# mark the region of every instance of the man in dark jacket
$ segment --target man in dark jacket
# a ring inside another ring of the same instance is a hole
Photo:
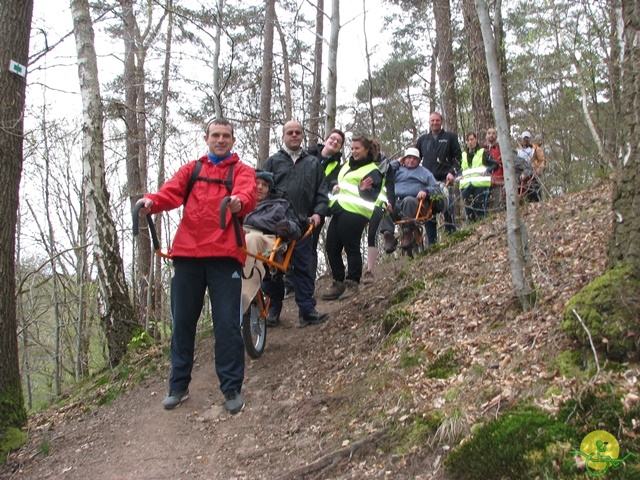
[[[303,131],[300,122],[291,120],[285,123],[283,130],[283,147],[276,153],[268,158],[263,165],[264,170],[273,173],[276,190],[283,193],[291,202],[298,214],[306,216],[316,229],[328,211],[328,194],[324,171],[318,159],[302,149]],[[313,243],[311,235],[297,244],[291,259],[293,269],[292,278],[296,302],[298,306],[300,326],[324,323],[330,315],[316,312],[316,301],[314,297],[315,281],[311,272],[310,260],[312,256]],[[279,320],[284,294],[284,283],[278,282],[264,282],[263,288],[272,300],[267,319],[273,323]]]
[[[215,367],[226,402],[226,408],[233,415],[244,407],[241,391],[243,382],[245,353],[240,327],[241,287],[242,267],[246,257],[238,248],[230,215],[246,216],[255,206],[257,197],[254,170],[240,161],[238,155],[231,152],[235,139],[232,126],[226,119],[217,119],[207,123],[204,139],[208,146],[209,152],[199,159],[201,167],[191,192],[187,194],[197,162],[193,161],[185,165],[154,194],[146,194],[138,203],[143,203],[142,214],[166,211],[184,205],[183,214],[172,247],[174,274],[171,284],[172,337],[171,342],[171,372],[169,380],[169,393],[162,403],[166,410],[174,409],[189,397],[189,385],[193,368],[196,327],[203,305],[205,292],[208,288],[212,311],[215,342]],[[226,211],[222,212],[227,218],[227,228],[220,229],[221,204],[225,197],[230,197]],[[231,185],[226,184],[231,171]]]
[[[416,145],[422,159],[422,165],[430,171],[438,182],[451,183],[459,170],[462,153],[457,135],[442,128],[443,118],[440,113],[435,112],[430,115],[430,132],[423,135],[418,138]],[[445,228],[447,232],[451,233],[456,231],[453,205],[452,190],[449,187],[449,208],[444,212]],[[426,231],[429,245],[437,244],[437,225],[435,217],[426,223]]]

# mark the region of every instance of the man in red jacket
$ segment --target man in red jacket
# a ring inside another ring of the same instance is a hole
[[[240,162],[238,155],[231,152],[235,139],[232,126],[226,119],[216,119],[208,123],[204,138],[210,151],[198,160],[185,165],[154,194],[146,194],[139,202],[143,203],[142,214],[171,210],[184,204],[183,216],[176,233],[171,252],[175,271],[171,286],[172,334],[171,347],[171,372],[169,380],[169,393],[162,403],[165,409],[174,409],[188,398],[194,355],[196,327],[203,306],[205,290],[209,290],[215,338],[215,367],[226,402],[226,408],[233,415],[244,407],[241,391],[244,374],[244,347],[240,329],[242,270],[245,258],[237,246],[231,215],[244,216],[253,210],[256,204],[257,194],[254,169]],[[227,205],[227,228],[220,229],[221,202],[227,196],[231,198]],[[202,164],[195,181],[190,181],[198,162]]]

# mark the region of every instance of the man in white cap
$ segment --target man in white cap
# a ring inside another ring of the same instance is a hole
[[[424,200],[423,209],[427,208],[429,195],[438,193],[439,185],[432,173],[426,168],[420,164],[420,154],[417,148],[408,148],[402,158],[391,162],[389,168],[394,175],[395,196],[389,199],[389,204],[387,208],[390,214],[397,211],[397,217],[409,219],[415,218],[420,200]],[[398,244],[394,236],[394,225],[391,216],[385,216],[382,222],[381,231],[385,239],[385,253],[392,253]],[[410,244],[411,232],[408,224],[407,228],[403,230],[403,239],[402,246],[407,248]]]
[[[525,131],[520,135],[521,144],[518,148],[517,153],[518,156],[526,161],[531,164],[535,151],[534,147],[531,143],[531,134],[529,131]]]

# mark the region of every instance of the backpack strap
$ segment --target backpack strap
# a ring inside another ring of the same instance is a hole
[[[200,160],[198,160],[195,165],[188,183],[187,188],[185,193],[183,205],[186,205],[188,199],[191,192],[196,181],[205,181],[209,183],[216,183],[225,185],[230,196],[232,192],[233,184],[233,174],[235,163],[232,163],[229,168],[228,173],[226,180],[222,180],[205,177],[200,177],[199,174],[202,167],[203,162]]]
[[[198,178],[199,173],[202,167],[203,162],[200,160],[198,160],[195,165],[189,180],[185,193],[184,197],[183,206],[185,206],[192,190],[195,183]]]

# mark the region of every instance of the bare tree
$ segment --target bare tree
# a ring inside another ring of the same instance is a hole
[[[517,183],[513,158],[510,147],[509,133],[507,127],[507,117],[502,88],[500,70],[496,53],[495,42],[491,26],[486,0],[474,0],[482,32],[492,94],[494,113],[503,162],[506,193],[507,213],[507,238],[509,249],[509,260],[514,290],[524,311],[530,310],[535,302],[536,291],[531,272],[527,229],[519,210],[519,199],[516,191]]]
[[[336,115],[337,111],[337,58],[339,31],[341,27],[340,23],[339,0],[332,0],[332,12],[330,21],[331,29],[329,42],[328,65],[328,71],[326,84],[327,88],[326,109],[325,128],[325,132],[328,132],[335,128]]]
[[[310,119],[309,124],[309,145],[316,145],[321,139],[319,130],[320,120],[322,84],[323,39],[324,13],[324,0],[317,0],[316,7],[316,25],[314,49],[313,72],[313,81],[309,112]]]
[[[99,288],[101,321],[106,335],[109,351],[109,359],[112,365],[117,365],[125,355],[128,345],[137,326],[124,275],[122,259],[118,247],[117,232],[110,211],[107,191],[105,181],[103,122],[103,109],[98,78],[97,59],[94,44],[94,35],[88,0],[72,0],[71,5],[78,60],[78,74],[83,105],[83,185],[88,223],[93,242],[93,252]]]
[[[285,118],[288,119],[293,118],[293,107],[290,66],[289,51],[287,44],[286,37],[277,16],[275,18],[275,25],[279,35],[282,53],[282,60],[284,75],[284,82]]]
[[[455,74],[453,52],[453,39],[452,32],[450,0],[433,0],[433,5],[436,28],[439,67],[439,81],[442,98],[443,112],[445,120],[444,129],[454,132],[457,131],[457,99],[455,85]]]
[[[275,5],[275,0],[266,0],[263,46],[262,73],[260,92],[260,120],[258,144],[258,158],[257,162],[258,168],[269,156],[271,104],[271,94],[273,71],[273,51],[274,29],[276,20]]]
[[[371,135],[376,136],[376,132],[375,115],[373,103],[373,81],[371,69],[370,54],[368,46],[368,38],[366,28],[366,0],[363,0],[363,31],[365,46],[365,55],[367,67],[368,89],[369,118],[370,122],[370,131]]]
[[[469,76],[471,84],[471,96],[472,110],[474,122],[472,130],[477,133],[483,133],[494,124],[493,114],[491,106],[491,101],[489,80],[487,70],[486,58],[484,52],[482,36],[477,13],[473,0],[463,0],[463,13],[466,36],[467,54],[469,69]]]
[[[216,17],[216,25],[214,41],[213,70],[212,75],[212,79],[214,94],[214,110],[216,118],[222,118],[223,114],[221,100],[221,84],[220,67],[219,63],[221,48],[221,40],[223,16],[224,0],[217,0]]]
[[[20,182],[23,159],[23,127],[26,85],[24,66],[28,59],[30,33],[33,4],[33,0],[3,0],[0,5],[0,105],[0,183],[2,190],[0,197],[0,213],[2,220],[0,228],[0,270],[2,274],[0,281],[0,351],[3,357],[0,366],[0,445],[10,429],[18,429],[26,425],[27,420],[19,370],[18,344],[16,334],[17,320],[16,315],[15,264],[16,232]],[[12,70],[7,68],[10,64],[14,66]]]

